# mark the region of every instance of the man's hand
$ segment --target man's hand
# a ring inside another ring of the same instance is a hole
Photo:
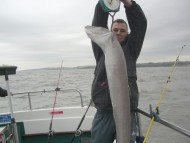
[[[120,0],[126,7],[130,7],[132,4],[132,0]]]

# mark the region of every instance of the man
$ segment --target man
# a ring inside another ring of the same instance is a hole
[[[7,96],[7,90],[3,89],[0,87],[0,97],[4,97]]]
[[[131,109],[131,126],[132,130],[131,143],[134,143],[136,139],[136,135],[137,129],[136,130],[135,110],[138,106],[138,100],[139,96],[138,93],[138,89],[136,81],[137,80],[136,69],[136,62],[141,50],[145,35],[147,24],[147,22],[143,12],[139,5],[135,1],[127,0],[120,0],[124,5],[125,11],[128,21],[130,29],[131,31],[129,35],[127,23],[121,19],[115,20],[112,24],[111,29],[115,35],[121,46],[123,50],[125,56],[127,67],[128,77],[128,81],[130,89]],[[99,46],[92,41],[92,46],[96,62],[95,75],[92,86],[92,99],[97,109],[97,111],[92,124],[91,134],[92,138],[92,143],[112,143],[116,136],[115,122],[114,120],[111,102],[108,84],[105,66],[105,58],[103,52]],[[109,12],[104,12],[102,8],[99,3],[96,6],[92,26],[97,26],[107,28],[108,18]]]

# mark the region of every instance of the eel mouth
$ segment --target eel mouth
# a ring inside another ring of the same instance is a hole
[[[89,26],[85,26],[85,30],[87,34],[89,37],[90,38],[99,36],[97,37],[103,37],[111,34],[112,32],[105,28],[101,27]]]

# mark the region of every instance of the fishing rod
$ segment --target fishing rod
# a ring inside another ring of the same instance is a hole
[[[60,79],[62,70],[63,63],[63,59],[62,61],[59,74],[57,84],[55,92],[56,91],[54,98],[54,101],[52,113],[51,120],[49,128],[48,138],[47,143],[49,143],[51,137],[53,137],[54,133],[54,131],[52,129],[52,125],[53,121],[54,113],[55,108],[56,100],[58,93],[59,90],[57,89],[60,89],[59,86]]]
[[[92,102],[92,100],[90,100],[90,102],[82,118],[81,119],[81,120],[76,130],[74,136],[73,134],[73,138],[72,138],[70,143],[74,143],[73,142],[76,136],[80,136],[82,132],[80,129],[81,126],[83,122],[88,111],[90,106],[91,106]]]
[[[150,106],[151,112],[152,116],[153,115],[147,130],[143,143],[146,143],[148,136],[151,130],[152,126],[154,122],[154,121],[158,120],[159,116],[158,118],[159,110],[159,108],[161,104],[161,102],[163,99],[165,95],[165,93],[167,89],[167,87],[173,73],[177,63],[179,61],[179,57],[183,49],[186,45],[183,45],[174,63],[172,67],[172,69],[168,77],[164,87],[161,93],[161,95],[156,107],[156,112],[152,112],[152,110]]]

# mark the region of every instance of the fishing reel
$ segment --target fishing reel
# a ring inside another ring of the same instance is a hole
[[[120,7],[120,0],[99,0],[100,4],[104,11],[105,12],[115,12],[119,11]]]
[[[49,130],[48,136],[51,137],[53,137],[55,133],[53,130]]]

